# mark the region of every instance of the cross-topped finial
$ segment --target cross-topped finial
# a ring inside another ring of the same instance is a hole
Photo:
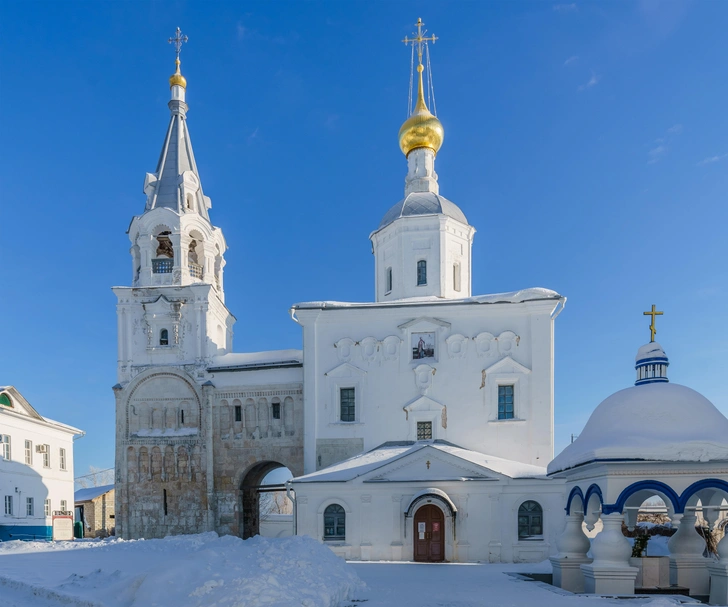
[[[656,328],[655,327],[655,319],[657,315],[663,315],[663,311],[656,311],[656,307],[653,303],[651,311],[643,312],[643,315],[651,316],[651,323],[649,327],[651,334],[651,338],[650,343],[655,341]]]
[[[175,45],[176,55],[176,59],[179,60],[179,57],[183,43],[188,43],[188,36],[183,34],[178,26],[174,37],[169,38],[168,42]]]
[[[401,41],[408,45],[411,44],[417,48],[418,57],[420,66],[422,63],[423,49],[423,45],[429,42],[435,43],[438,38],[434,34],[429,37],[425,37],[427,30],[422,30],[423,26],[425,25],[419,17],[417,22],[415,25],[417,28],[417,32],[413,34],[414,38],[406,37]]]

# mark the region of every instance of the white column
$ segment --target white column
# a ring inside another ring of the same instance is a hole
[[[595,538],[591,545],[593,557],[592,563],[580,565],[585,578],[584,587],[586,593],[625,595],[633,595],[638,568],[629,566],[629,559],[631,555],[631,546],[622,532],[623,516],[620,512],[606,515],[602,515],[603,529]]]
[[[677,531],[669,540],[668,545],[670,552],[670,584],[687,587],[691,595],[709,595],[710,575],[707,566],[709,561],[702,556],[706,546],[704,540],[697,532],[695,528],[696,516],[694,511],[688,511],[683,515],[677,514],[673,515],[673,524],[679,523]]]
[[[392,551],[392,560],[397,561],[402,561],[403,541],[403,534],[402,521],[404,517],[401,504],[402,499],[402,495],[391,495],[392,505],[392,523],[392,537],[393,539],[391,543]]]
[[[491,535],[488,546],[489,556],[488,558],[490,563],[497,563],[501,562],[502,541],[502,535],[503,531],[500,524],[501,516],[500,507],[501,509],[500,494],[492,494],[489,496],[490,502],[490,523]]]
[[[584,592],[584,575],[581,569],[581,565],[591,563],[592,559],[586,556],[590,546],[590,541],[584,533],[582,526],[584,515],[580,512],[566,516],[566,524],[563,532],[556,541],[558,555],[550,558],[553,570],[553,584],[568,591],[576,593]]]
[[[719,561],[708,565],[708,569],[710,576],[710,594],[709,603],[715,605],[728,605],[728,528],[723,538],[719,543],[717,547],[717,551],[719,556]]]
[[[371,541],[370,537],[371,529],[371,521],[372,499],[372,495],[361,495],[360,498],[361,502],[360,519],[360,524],[361,528],[360,533],[360,557],[362,561],[367,561],[371,560]]]

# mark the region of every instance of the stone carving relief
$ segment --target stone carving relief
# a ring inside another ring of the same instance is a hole
[[[382,339],[382,355],[384,360],[390,361],[397,360],[399,356],[399,352],[402,341],[399,337],[392,335]]]
[[[349,362],[352,357],[355,344],[354,340],[347,338],[342,338],[333,345],[337,350],[337,356],[341,362]]]
[[[396,336],[391,335],[381,340],[371,336],[355,341],[348,337],[339,340],[333,345],[336,349],[338,358],[342,362],[351,362],[357,348],[362,361],[372,364],[383,361],[393,361],[399,358],[402,339]]]
[[[373,337],[367,337],[359,342],[361,356],[363,361],[370,363],[376,362],[379,358],[380,353],[379,348],[379,342]]]
[[[497,337],[498,350],[501,355],[512,355],[514,350],[519,344],[521,338],[511,331],[504,331]]]
[[[474,337],[477,355],[480,357],[492,357],[497,355],[497,344],[495,336],[488,332],[483,332]]]
[[[428,364],[421,364],[414,368],[415,380],[415,384],[421,395],[425,395],[431,387],[436,369]]]
[[[446,339],[447,349],[449,358],[454,359],[466,357],[469,339],[461,334],[453,334]]]

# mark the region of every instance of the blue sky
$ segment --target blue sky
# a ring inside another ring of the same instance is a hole
[[[726,286],[728,155],[728,67],[725,32],[728,4],[716,2],[395,2],[0,2],[0,223],[3,228],[4,292],[0,302],[0,384],[14,384],[42,414],[83,428],[88,434],[76,444],[76,473],[113,466],[116,356],[115,301],[110,286],[131,284],[131,267],[126,230],[133,215],[142,212],[144,173],[154,170],[168,120],[169,77],[175,56],[167,40],[178,25],[190,38],[181,55],[188,84],[189,124],[203,185],[213,203],[212,218],[227,237],[226,297],[236,318],[235,351],[300,347],[300,329],[286,315],[291,303],[313,299],[372,300],[373,262],[368,237],[388,208],[401,198],[406,164],[397,144],[398,128],[406,116],[410,53],[399,40],[412,32],[417,16],[440,38],[431,51],[438,114],[447,132],[437,163],[442,193],[459,205],[475,228],[473,293],[482,294],[543,285],[570,298],[556,325],[556,446],[559,451],[603,398],[634,381],[634,353],[649,337],[644,311],[654,302],[666,314],[658,320],[658,337],[671,359],[670,379],[697,389],[728,414],[728,396],[722,382],[728,353]]]

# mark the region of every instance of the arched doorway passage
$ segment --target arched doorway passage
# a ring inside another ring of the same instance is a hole
[[[270,525],[271,519],[280,518],[285,519],[286,515],[291,515],[291,532],[292,530],[292,504],[286,494],[285,482],[291,479],[293,475],[285,465],[274,461],[264,461],[256,464],[248,470],[243,479],[241,486],[241,526],[243,540],[260,534],[274,536],[291,534],[286,532],[285,525],[279,531],[275,525]]]

